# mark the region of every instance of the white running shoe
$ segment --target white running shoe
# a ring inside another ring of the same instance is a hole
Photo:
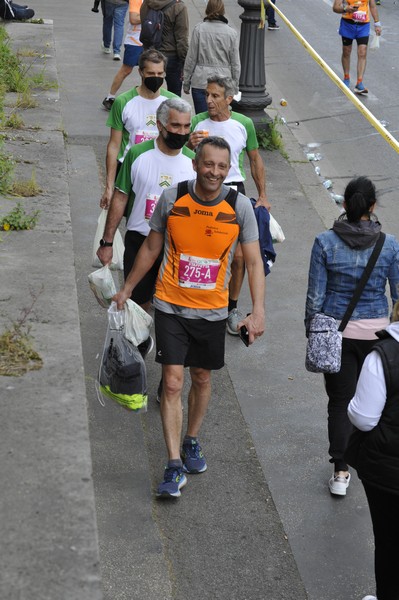
[[[333,472],[333,475],[329,481],[329,489],[331,494],[341,496],[345,496],[350,482],[351,477],[350,473],[345,477],[337,475],[337,477]]]
[[[232,335],[239,335],[238,326],[238,324],[241,320],[241,315],[236,307],[228,313],[227,324],[227,332]]]
[[[361,600],[377,600],[377,597],[376,596],[368,595],[366,596]]]

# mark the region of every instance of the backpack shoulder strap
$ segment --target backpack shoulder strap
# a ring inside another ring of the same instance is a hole
[[[169,8],[171,6],[176,3],[177,3],[178,0],[171,0],[170,2],[166,4],[162,9],[161,7],[161,11],[163,12]]]
[[[177,188],[177,192],[176,201],[182,197],[189,193],[188,186],[188,180],[186,180],[178,183]]]
[[[230,189],[225,199],[225,200],[232,208],[235,212],[235,207],[238,194],[238,191],[232,188],[230,188]]]

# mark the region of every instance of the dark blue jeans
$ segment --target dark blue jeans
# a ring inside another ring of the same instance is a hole
[[[112,28],[114,29],[113,42],[113,53],[120,54],[123,38],[125,17],[128,9],[128,5],[126,2],[122,5],[113,4],[109,2],[105,1],[104,5],[103,28],[103,41],[104,47],[109,48],[111,47],[112,33]]]
[[[176,56],[168,56],[167,59],[166,76],[167,90],[181,97],[182,87],[182,82],[183,62]]]
[[[358,340],[343,338],[342,349],[341,369],[337,374],[324,374],[326,391],[329,399],[328,404],[328,429],[330,462],[334,463],[336,471],[346,471],[348,466],[343,457],[353,428],[347,414],[348,405],[355,393],[357,383],[363,363],[367,354],[378,340]]]
[[[191,91],[193,101],[195,109],[195,113],[198,114],[202,112],[206,112],[207,110],[206,96],[205,94],[206,90],[204,89],[196,88],[192,88]]]
[[[273,7],[269,4],[268,5],[266,9],[266,15],[269,27],[270,26],[275,26],[276,24],[275,15],[275,11]],[[274,4],[276,4],[276,0],[272,0]]]

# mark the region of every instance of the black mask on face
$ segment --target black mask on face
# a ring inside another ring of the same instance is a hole
[[[166,145],[171,149],[181,149],[185,145],[189,138],[189,133],[185,134],[181,134],[175,133],[168,131],[164,126],[164,130],[166,131],[166,136],[163,136],[163,139]]]
[[[158,90],[162,85],[165,79],[161,77],[151,76],[152,77],[148,77],[144,78],[144,84],[148,89],[154,93],[158,91]]]

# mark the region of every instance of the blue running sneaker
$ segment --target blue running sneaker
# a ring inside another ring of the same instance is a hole
[[[180,489],[186,485],[187,479],[183,471],[182,467],[166,467],[164,473],[164,479],[162,483],[158,487],[156,494],[157,497],[180,497],[181,493]]]
[[[354,92],[358,94],[366,94],[368,93],[368,89],[364,86],[363,82],[358,82],[360,83],[357,83],[354,89]]]
[[[349,88],[350,88],[350,79],[348,78],[344,78],[343,81],[344,84]]]
[[[183,471],[187,473],[193,474],[197,474],[206,471],[207,466],[202,449],[199,443],[195,440],[190,440],[188,441],[183,441],[181,456],[183,461]]]

